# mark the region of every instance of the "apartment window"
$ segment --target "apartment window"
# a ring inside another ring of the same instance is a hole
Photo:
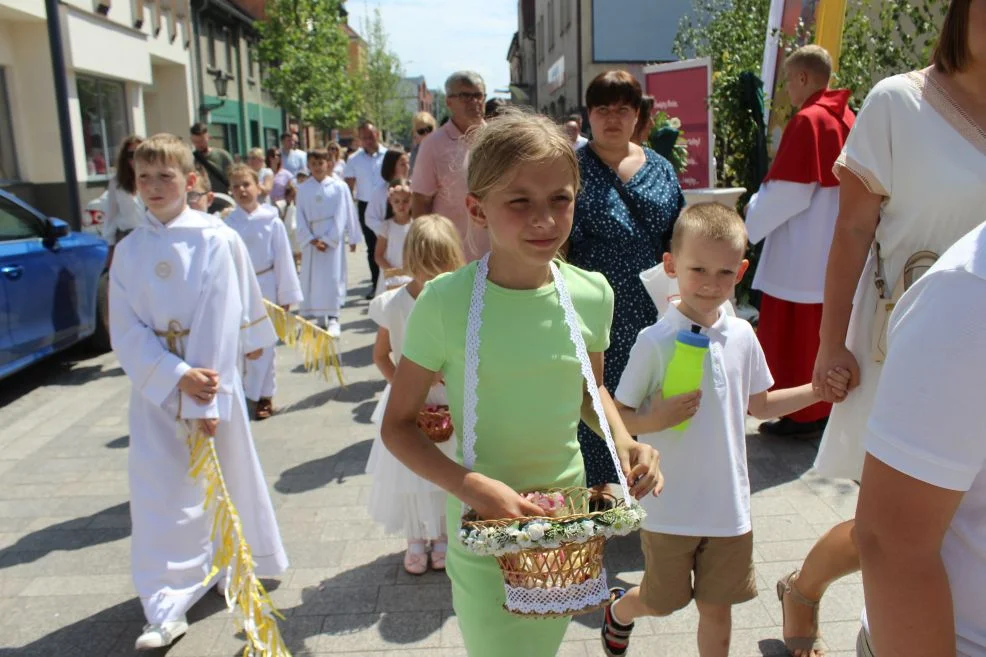
[[[114,157],[119,146],[129,133],[128,109],[125,86],[122,82],[100,78],[78,75],[77,84],[88,177],[110,175],[114,172]]]
[[[256,79],[257,75],[257,56],[256,45],[252,42],[247,42],[248,72],[248,77],[251,79]]]
[[[225,45],[225,69],[227,73],[232,74],[234,69],[233,65],[234,63],[234,52],[232,34],[228,29],[224,29],[223,34]]]
[[[0,181],[10,181],[19,179],[16,156],[15,146],[13,138],[12,120],[4,68],[0,68]]]
[[[211,23],[207,23],[207,58],[208,68],[212,69],[216,69],[216,31],[214,25]]]
[[[555,5],[554,0],[549,0],[547,7],[547,19],[548,41],[548,49],[549,53],[553,50],[555,42]]]
[[[237,153],[240,151],[239,142],[238,125],[233,123],[213,123],[209,125],[210,145],[216,145],[230,153]]]

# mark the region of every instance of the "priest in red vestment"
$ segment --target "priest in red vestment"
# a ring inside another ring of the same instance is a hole
[[[752,286],[762,292],[758,334],[777,389],[810,383],[818,346],[826,268],[839,205],[839,182],[832,170],[856,117],[848,107],[849,91],[828,89],[833,63],[826,49],[813,44],[794,51],[783,64],[787,90],[793,106],[801,108],[785,127],[777,153],[760,189],[748,205],[746,219],[751,244],[765,241]],[[786,417],[760,425],[761,433],[794,437],[820,435],[830,412],[830,404],[819,403]]]

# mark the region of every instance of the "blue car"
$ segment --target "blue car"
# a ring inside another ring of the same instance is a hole
[[[0,378],[5,377],[47,356],[87,339],[99,350],[109,349],[106,302],[108,244],[101,238],[72,231],[64,221],[46,216],[12,195],[0,190]]]

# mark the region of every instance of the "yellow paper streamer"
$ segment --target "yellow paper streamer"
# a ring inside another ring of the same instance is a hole
[[[255,573],[251,548],[245,539],[239,515],[229,495],[222,473],[213,438],[197,429],[187,437],[190,454],[190,472],[192,477],[201,480],[205,488],[204,509],[213,509],[212,538],[215,549],[211,571],[202,584],[207,586],[219,572],[225,571],[227,575],[226,601],[229,608],[238,612],[238,622],[247,640],[242,657],[292,657],[279,631],[277,619],[284,620]]]
[[[281,307],[265,299],[264,302],[278,338],[288,346],[298,348],[301,352],[306,370],[320,372],[328,382],[330,370],[334,370],[341,386],[345,387],[336,342],[326,331],[313,323],[295,314],[286,311]]]

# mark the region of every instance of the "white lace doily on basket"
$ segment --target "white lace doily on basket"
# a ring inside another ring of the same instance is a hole
[[[488,271],[489,253],[478,261],[467,321],[465,352],[463,427],[463,458],[465,467],[473,469],[476,458],[476,434],[479,374],[480,334]],[[604,570],[600,576],[572,586],[553,588],[528,588],[505,585],[507,610],[524,614],[571,613],[602,604],[609,596]],[[596,414],[617,473],[624,500],[628,503],[631,499],[625,477],[622,471],[609,424],[606,418],[581,330],[580,323],[564,278],[556,265],[552,261],[550,269],[571,340],[575,347],[581,371],[591,397],[593,409]]]

